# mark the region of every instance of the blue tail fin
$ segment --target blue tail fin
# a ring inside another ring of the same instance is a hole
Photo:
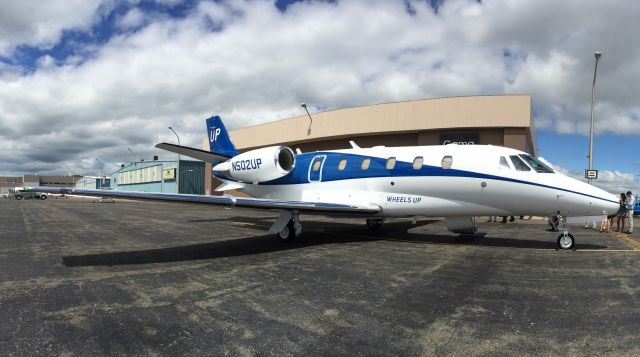
[[[210,143],[210,151],[215,154],[229,157],[233,157],[239,154],[239,152],[235,147],[230,138],[221,118],[216,115],[206,120],[209,141]]]

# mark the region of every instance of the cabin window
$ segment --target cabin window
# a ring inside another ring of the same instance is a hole
[[[386,163],[386,168],[387,170],[391,170],[394,169],[396,162],[396,158],[394,157],[389,157]]]
[[[368,158],[366,158],[362,161],[361,168],[362,170],[366,170],[368,169],[370,165],[370,161],[372,161]]]
[[[417,157],[416,156],[413,162],[413,168],[414,170],[418,170],[422,168],[423,164],[423,157],[421,156]]]
[[[452,166],[452,156],[444,156],[441,163],[441,167],[444,169],[450,169]]]
[[[317,160],[313,163],[312,170],[314,171],[318,171],[320,168],[322,161],[323,160]]]
[[[343,159],[339,161],[338,166],[338,171],[339,169],[341,171],[345,169],[347,162],[347,160],[345,159]]]
[[[500,169],[512,170],[508,163],[505,157],[503,156],[501,156],[500,159]]]
[[[537,159],[532,156],[528,155],[520,154],[519,156],[527,162],[536,172],[541,173],[552,173],[555,171]]]
[[[516,155],[511,155],[510,158],[513,164],[517,171],[530,171],[531,169]]]

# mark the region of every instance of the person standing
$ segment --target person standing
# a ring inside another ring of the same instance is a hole
[[[628,191],[626,195],[627,200],[626,201],[627,217],[629,221],[629,228],[627,232],[625,233],[632,234],[633,234],[634,223],[634,219],[633,218],[635,202],[636,202],[632,192]]]
[[[622,192],[619,197],[619,203],[620,205],[618,210],[616,214],[617,220],[617,225],[615,231],[619,232],[623,232],[624,227],[625,223],[625,218],[627,213],[626,206],[626,195]]]

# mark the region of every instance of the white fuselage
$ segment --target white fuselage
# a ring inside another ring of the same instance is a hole
[[[255,197],[275,199],[377,205],[382,208],[381,216],[394,217],[418,215],[427,216],[536,215],[592,216],[614,214],[618,208],[617,198],[613,195],[595,187],[556,172],[546,173],[537,172],[531,163],[527,164],[528,171],[518,170],[511,156],[527,155],[517,150],[501,147],[478,145],[443,145],[439,146],[362,148],[297,154],[294,171],[281,179],[259,184],[245,184],[242,190]],[[422,157],[422,167],[413,168],[417,157]],[[390,168],[389,158],[395,158],[395,165]],[[369,158],[368,168],[363,168],[363,162]],[[343,160],[345,165],[340,169]]]

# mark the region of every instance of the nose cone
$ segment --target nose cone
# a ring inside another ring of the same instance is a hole
[[[597,214],[613,215],[618,211],[619,207],[619,202],[617,196],[596,187],[583,182],[581,182],[584,191],[592,197],[591,205],[595,207],[598,212],[593,212]]]
[[[619,207],[619,203],[614,201],[615,200],[617,199],[615,195],[610,195],[609,199],[614,202],[603,202],[602,207],[603,210],[606,215],[612,215],[616,213],[618,211]]]

